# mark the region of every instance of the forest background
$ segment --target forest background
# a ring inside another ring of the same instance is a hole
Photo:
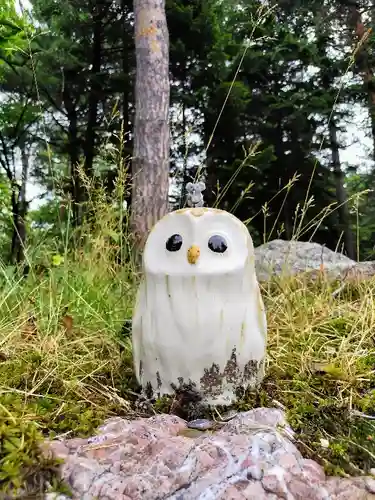
[[[170,152],[170,209],[184,204],[183,186],[198,175],[206,180],[206,204],[226,208],[247,223],[256,245],[273,238],[313,240],[362,260],[374,257],[375,208],[372,191],[375,179],[375,137],[374,36],[375,8],[372,1],[277,1],[167,0],[166,9],[170,43],[169,57],[171,145]],[[130,1],[74,1],[33,0],[25,6],[2,0],[3,40],[0,55],[0,258],[5,266],[23,263],[27,255],[34,260],[48,249],[60,256],[77,227],[83,224],[82,209],[99,185],[106,200],[116,200],[122,226],[125,212],[131,207],[131,161],[133,149],[134,91],[136,67],[133,6]],[[115,247],[126,248],[127,231],[107,235]],[[114,196],[119,177],[124,180],[121,200]]]

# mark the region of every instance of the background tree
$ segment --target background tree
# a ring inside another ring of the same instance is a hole
[[[9,36],[18,36],[21,50],[14,52],[4,51],[0,88],[5,96],[3,114],[7,116],[6,101],[28,103],[38,119],[28,130],[29,155],[28,179],[39,184],[46,195],[46,208],[28,216],[39,227],[50,227],[51,234],[59,234],[59,226],[73,220],[78,227],[88,218],[95,223],[95,214],[84,211],[89,195],[85,186],[104,184],[110,202],[116,180],[121,172],[133,170],[133,202],[133,227],[140,236],[167,210],[168,183],[170,207],[184,204],[183,185],[198,175],[206,179],[205,198],[208,204],[228,209],[247,222],[257,244],[274,237],[312,239],[334,248],[338,245],[353,256],[353,232],[356,228],[353,185],[372,187],[373,160],[371,151],[363,161],[345,163],[345,148],[352,143],[347,132],[358,111],[364,115],[363,134],[370,140],[372,127],[365,123],[368,111],[368,88],[364,85],[358,39],[348,15],[356,8],[365,31],[372,27],[373,15],[371,0],[356,5],[345,2],[314,1],[262,2],[257,0],[224,3],[218,0],[167,0],[165,5],[170,41],[169,59],[161,63],[166,79],[169,71],[170,93],[154,111],[142,107],[145,101],[134,94],[145,91],[149,82],[145,78],[135,86],[135,74],[147,68],[135,62],[151,48],[154,33],[135,39],[133,3],[129,0],[100,2],[65,0],[57,7],[53,1],[31,0],[31,18],[35,24],[23,39],[18,29],[7,28]],[[359,209],[366,214],[366,228],[371,228],[373,217],[369,194]],[[159,149],[152,161],[145,141],[164,135],[165,139],[156,141]],[[370,231],[362,227],[363,242],[358,246],[366,252],[371,252]],[[9,151],[15,154],[18,179],[21,186],[21,153],[17,145]],[[366,57],[370,68],[373,46],[372,37],[366,35]],[[145,196],[145,187],[157,195],[152,211],[150,197]],[[0,130],[5,135],[16,128],[16,121]],[[170,152],[164,132],[170,119]],[[140,167],[147,154],[149,168]],[[364,160],[369,165],[369,172],[364,171]],[[73,214],[67,210],[72,202]]]
[[[134,148],[132,164],[133,191],[132,200],[132,229],[138,248],[142,248],[149,231],[152,227],[168,210],[169,165],[170,136],[169,129],[169,101],[170,97],[169,82],[169,37],[165,11],[165,0],[152,1],[148,0],[134,0],[135,22],[136,78],[134,136]]]

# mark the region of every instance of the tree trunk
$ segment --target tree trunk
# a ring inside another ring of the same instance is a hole
[[[142,249],[150,229],[168,210],[170,134],[169,125],[169,102],[170,98],[169,75],[169,37],[165,12],[165,0],[134,0],[135,26],[136,70],[135,101],[134,144],[132,168],[133,185],[131,225],[137,249]]]
[[[12,186],[11,199],[12,210],[13,226],[11,245],[10,260],[12,265],[16,264],[17,262],[18,241],[19,241],[18,231],[19,211],[19,207],[17,202],[18,196],[17,189],[15,185]]]
[[[204,202],[207,207],[214,207],[217,200],[217,171],[216,166],[214,163],[214,154],[215,144],[213,140],[206,152],[206,156],[204,159],[204,168],[202,168],[199,177],[203,174],[204,179],[206,186],[204,193]],[[204,114],[203,136],[204,144],[206,148],[209,143],[214,124],[211,116]]]
[[[86,175],[90,178],[92,177],[93,163],[95,155],[96,132],[98,107],[100,90],[99,74],[101,69],[102,49],[103,14],[99,5],[94,3],[93,8],[93,19],[94,23],[93,32],[93,40],[91,64],[90,91],[88,98],[88,114],[85,139],[85,145],[84,149],[85,157],[84,170]]]
[[[126,172],[126,178],[129,178],[128,172],[129,163],[129,159],[131,156],[132,149],[130,131],[130,124],[131,120],[129,106],[129,102],[131,102],[131,83],[130,85],[131,64],[129,64],[129,52],[133,52],[129,46],[128,23],[128,4],[127,0],[121,0],[123,21],[122,46],[122,63],[123,83],[122,106],[122,125],[123,127],[121,141],[121,159],[123,172]],[[130,186],[126,183],[124,197],[128,207],[131,206],[132,199]]]
[[[85,196],[84,187],[81,179],[79,170],[80,152],[80,145],[78,135],[78,122],[77,111],[69,90],[69,82],[66,82],[63,90],[63,101],[67,113],[68,123],[68,147],[70,164],[71,188],[73,215],[73,226],[80,226],[82,223],[82,204],[84,201]]]
[[[286,199],[282,210],[284,226],[285,234],[285,239],[288,241],[292,240],[293,234],[293,226],[288,199]]]
[[[129,42],[127,30],[129,22],[127,18],[127,0],[121,0],[123,21],[122,30],[122,62],[123,84],[122,109],[123,131],[122,141],[123,155],[125,160],[127,148],[129,140],[129,127],[130,123],[129,114],[129,100],[130,88],[129,81],[131,69],[129,63]]]
[[[344,236],[344,244],[348,257],[354,260],[356,256],[354,241],[352,232],[350,226],[350,218],[347,200],[347,195],[344,183],[345,175],[341,168],[339,153],[339,147],[337,137],[337,128],[333,118],[329,122],[329,132],[332,155],[332,164],[334,173],[336,188],[336,196],[339,206],[338,210],[340,227]]]
[[[13,229],[11,253],[11,262],[14,264],[21,264],[24,260],[24,255],[26,240],[26,227],[25,220],[27,212],[26,189],[28,175],[29,161],[25,146],[21,145],[21,158],[22,170],[21,185],[17,194],[16,187],[13,185],[11,198],[13,214]]]
[[[187,150],[187,138],[186,133],[187,135],[186,114],[186,106],[184,98],[182,104],[182,123],[183,145],[183,169],[181,178],[182,178],[181,196],[180,200],[180,204],[179,204],[181,208],[185,206],[186,196],[186,185],[188,181],[188,173]]]
[[[349,11],[349,18],[348,22],[355,35],[356,48],[355,49],[355,59],[360,73],[361,73],[368,98],[368,106],[371,126],[373,145],[373,159],[375,162],[375,89],[374,72],[370,61],[368,43],[368,36],[359,7],[359,2],[355,0],[349,0],[347,4]]]

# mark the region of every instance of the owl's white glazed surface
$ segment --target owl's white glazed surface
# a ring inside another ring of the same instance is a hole
[[[249,235],[245,226],[236,218],[226,212],[212,209],[192,208],[170,213],[158,222],[149,235],[144,252],[144,269],[146,273],[177,275],[221,274],[243,268],[248,255],[248,243]],[[211,235],[223,235],[229,244],[226,252],[222,254],[215,254],[208,247],[208,241]],[[165,245],[168,238],[177,233],[181,235],[183,241],[182,248],[177,252],[168,252]],[[187,251],[193,244],[200,247],[200,257],[195,266],[190,265],[186,257]]]
[[[144,252],[144,277],[139,289],[133,320],[133,353],[136,375],[142,386],[151,385],[156,394],[173,394],[173,386],[192,383],[203,396],[205,401],[211,404],[229,404],[233,399],[236,386],[253,386],[261,381],[264,373],[263,364],[265,356],[267,327],[263,303],[255,273],[253,244],[247,229],[238,219],[226,212],[213,209],[192,208],[170,213],[157,223],[149,235]],[[215,234],[224,237],[227,247],[223,253],[216,253],[209,248],[208,242]],[[178,251],[168,251],[166,243],[173,234],[179,234],[183,239]],[[199,248],[199,255],[193,263],[187,256],[190,248]]]

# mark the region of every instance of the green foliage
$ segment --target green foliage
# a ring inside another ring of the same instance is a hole
[[[236,215],[250,224],[256,243],[278,236],[307,239],[312,237],[334,249],[342,236],[343,225],[338,210],[324,212],[337,201],[336,185],[329,157],[331,153],[325,126],[333,109],[335,119],[350,120],[349,109],[338,109],[338,104],[352,99],[345,88],[340,99],[337,82],[348,70],[348,41],[337,35],[334,23],[335,7],[324,2],[290,2],[266,6],[261,1],[239,2],[169,0],[166,4],[170,39],[171,99],[173,110],[171,174],[178,186],[200,173],[207,177],[206,201],[235,211]],[[32,0],[33,17],[41,25],[35,45],[38,49],[18,71],[22,77],[15,82],[8,76],[7,87],[37,99],[43,125],[40,135],[48,141],[38,141],[37,154],[32,173],[55,197],[72,199],[72,218],[75,214],[75,204],[84,202],[85,190],[72,166],[81,161],[85,175],[92,177],[98,164],[110,161],[106,146],[118,149],[121,165],[131,153],[132,135],[121,133],[121,121],[125,120],[124,130],[131,133],[135,65],[132,18],[132,3],[106,1],[94,8],[90,2],[64,1],[57,9],[54,1]],[[102,178],[111,178],[116,167],[102,172]],[[92,33],[101,33],[96,43]],[[202,150],[209,145],[206,156]],[[176,205],[181,203],[177,193]],[[351,227],[356,224],[352,216]]]
[[[0,68],[5,62],[9,62],[15,52],[22,51],[26,49],[28,43],[27,36],[31,36],[32,27],[24,18],[18,15],[15,9],[15,5],[13,0],[2,0],[0,6]]]
[[[85,228],[91,231],[83,252],[60,246],[60,253],[41,240],[36,252],[27,255],[30,270],[27,279],[22,279],[5,268],[0,267],[0,395],[0,459],[1,467],[0,485],[3,490],[10,488],[22,488],[30,494],[44,490],[47,482],[61,490],[56,474],[57,466],[55,462],[42,457],[39,445],[43,439],[67,433],[72,436],[90,436],[105,418],[111,415],[128,415],[132,396],[128,391],[134,387],[129,337],[121,335],[122,325],[131,315],[137,278],[129,262],[120,267],[116,262],[117,254],[109,244],[106,229],[111,227],[109,212],[102,211],[97,225]]]
[[[28,129],[37,121],[40,114],[39,107],[30,102],[24,101],[10,96],[10,98],[2,102],[0,108],[0,125],[1,135],[4,140],[11,143],[10,149],[14,148],[22,139],[25,140],[24,136]],[[2,151],[4,148],[4,142],[2,145]]]
[[[8,396],[1,396],[0,401],[0,491],[4,493],[13,494],[17,491],[23,491],[30,495],[42,495],[46,489],[48,483],[57,483],[57,471],[59,462],[43,454],[41,448],[43,437],[38,428],[37,424],[30,419],[30,415],[24,415],[24,406],[20,398],[16,399]]]
[[[315,240],[324,242],[332,247],[338,239],[336,213],[332,213],[324,223],[309,225],[309,221],[320,219],[319,214],[323,207],[334,203],[335,195],[333,177],[327,165],[320,161],[317,154],[320,147],[317,131],[318,124],[315,113],[325,113],[333,104],[332,91],[328,88],[318,90],[315,82],[326,70],[319,59],[317,43],[306,35],[309,31],[317,29],[313,19],[305,16],[305,9],[293,8],[293,18],[284,14],[281,6],[270,11],[257,2],[243,2],[241,10],[231,10],[225,21],[225,30],[234,34],[227,63],[227,82],[221,84],[222,93],[215,88],[206,111],[206,126],[213,128],[226,94],[229,96],[224,108],[221,120],[216,129],[209,155],[212,172],[223,189],[237,168],[242,149],[260,142],[257,153],[247,160],[254,168],[241,170],[236,176],[236,180],[222,200],[222,206],[234,206],[246,187],[252,185],[248,197],[236,208],[236,215],[245,220],[250,220],[255,238],[257,242],[280,235],[288,239],[298,227],[297,220],[304,216],[304,229],[300,235],[294,236],[304,239],[314,234]],[[308,75],[308,67],[319,66],[320,74]],[[283,191],[294,178],[293,188]],[[313,200],[305,213],[307,201],[311,196]],[[273,157],[268,154],[258,155],[262,152],[272,151]],[[249,47],[243,46],[247,36]],[[233,50],[233,41],[238,49]],[[330,59],[331,66],[336,63]]]
[[[0,174],[0,263],[1,261],[1,256],[5,254],[8,246],[11,233],[11,213],[9,209],[11,192],[10,188],[9,183],[4,175]]]
[[[359,259],[364,260],[373,260],[375,253],[374,243],[375,231],[375,221],[373,217],[372,210],[374,195],[374,186],[372,174],[362,173],[352,173],[347,177],[348,187],[348,192],[353,198],[353,231],[356,235],[359,249]]]

